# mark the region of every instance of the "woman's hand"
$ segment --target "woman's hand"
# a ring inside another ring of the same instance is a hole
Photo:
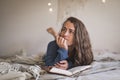
[[[59,47],[64,48],[64,49],[68,50],[67,39],[66,41],[63,37],[57,36],[56,39],[56,41]]]
[[[60,61],[60,62],[55,64],[54,66],[57,68],[64,69],[64,70],[68,69],[68,64],[67,60],[64,60]]]

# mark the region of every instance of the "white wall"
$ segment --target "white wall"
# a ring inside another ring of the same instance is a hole
[[[59,30],[60,26],[58,25],[57,18],[57,0],[0,0],[0,55],[9,54],[11,54],[21,49],[25,49],[28,54],[37,54],[41,52],[45,52],[46,51],[47,43],[52,40],[53,40],[53,37],[45,31],[50,26],[55,26],[53,27],[57,30]],[[87,1],[83,7],[81,8],[76,12],[75,13],[74,9],[72,14],[82,20],[86,26],[90,34],[91,41],[94,49],[107,49],[113,51],[120,52],[120,35],[119,37],[120,31],[120,14],[120,4],[119,6],[120,0],[106,0],[106,2],[105,4],[101,3],[101,0],[87,0]],[[52,2],[53,12],[49,12],[47,4],[47,3],[51,1]]]
[[[82,18],[86,25],[86,27],[87,27],[90,34],[91,39],[92,43],[94,49],[107,49],[113,51],[120,52],[120,14],[119,16],[120,12],[120,0],[106,0],[106,3],[105,4],[101,3],[101,0],[88,0],[88,1],[84,7],[85,8],[80,11],[80,18]]]
[[[49,12],[48,2],[50,2],[50,0],[0,0],[0,53],[1,55],[13,53],[22,49],[27,50],[25,51],[29,54],[36,54],[44,51],[44,52],[46,51],[46,47],[48,42],[53,39],[46,31],[46,29],[50,26],[54,26],[56,25],[56,21],[57,17],[56,18],[57,10],[57,1],[55,0],[53,1],[51,0],[53,4],[52,3],[53,9],[55,11],[51,12],[53,13]]]

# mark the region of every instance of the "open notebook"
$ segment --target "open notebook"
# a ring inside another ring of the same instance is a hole
[[[76,67],[66,70],[61,69],[54,67],[53,67],[48,71],[51,73],[59,74],[69,76],[73,75],[77,73],[88,69],[92,67],[91,65],[88,65],[84,66],[80,66]]]

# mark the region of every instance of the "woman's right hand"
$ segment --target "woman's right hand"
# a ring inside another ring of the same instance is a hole
[[[67,60],[63,60],[59,62],[55,64],[54,63],[54,67],[61,69],[65,69],[64,70],[68,69],[68,64]]]
[[[68,50],[67,40],[66,40],[62,37],[61,36],[57,36],[56,39],[57,44],[60,48],[64,48],[64,49]]]

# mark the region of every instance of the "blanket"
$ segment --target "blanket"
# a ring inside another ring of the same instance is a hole
[[[92,68],[89,69],[78,73],[72,76],[66,76],[55,74],[47,73],[46,71],[42,70],[40,66],[43,65],[44,65],[44,61],[42,59],[43,55],[42,55],[35,57],[31,56],[29,57],[25,56],[21,56],[17,55],[13,57],[15,58],[3,58],[5,59],[0,58],[0,80],[32,80],[30,79],[35,80],[120,80],[120,75],[119,77],[120,71],[120,53],[111,52],[107,50],[99,50],[95,51],[94,52],[94,60],[92,64],[91,63]]]

